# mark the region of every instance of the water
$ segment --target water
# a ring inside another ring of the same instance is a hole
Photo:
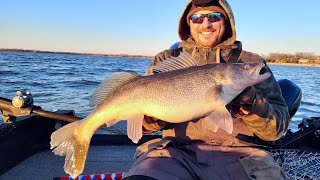
[[[0,96],[6,98],[10,99],[15,96],[16,90],[26,90],[32,93],[34,100],[34,104],[40,106],[45,110],[64,109],[70,109],[75,110],[77,116],[84,117],[93,109],[88,104],[93,91],[107,76],[114,72],[123,71],[135,71],[143,76],[152,59],[140,58],[111,57],[103,56],[76,55],[68,54],[56,54],[42,53],[20,52],[0,52]],[[302,104],[293,119],[290,127],[294,130],[303,117],[320,116],[320,96],[319,92],[320,82],[316,75],[320,74],[320,68],[314,67],[286,66],[270,65],[277,79],[289,79],[301,87],[303,92]],[[122,133],[126,130],[122,129],[124,125],[121,123],[111,129],[106,130],[109,132],[116,133]]]
[[[89,105],[89,101],[92,94],[96,87],[109,75],[114,72],[125,71],[134,71],[142,75],[151,62],[151,59],[141,58],[128,58],[100,56],[79,55],[65,54],[33,53],[20,52],[0,52],[0,96],[9,99],[14,97],[17,90],[28,90],[33,96],[35,105],[40,106],[44,109],[50,111],[58,109],[69,110],[74,110],[79,117],[85,117],[92,109]],[[124,133],[125,131],[122,127],[124,126],[123,122],[109,129],[112,133]]]
[[[320,81],[318,77],[320,73],[320,67],[295,66],[290,66],[270,65],[276,79],[286,79],[290,80],[299,86],[302,90],[302,101],[299,109],[295,115],[292,119],[291,128],[296,131],[296,126],[300,123],[302,118],[315,117],[320,117],[320,95],[319,91],[320,87]]]

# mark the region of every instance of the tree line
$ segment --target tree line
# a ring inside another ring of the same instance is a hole
[[[274,63],[290,63],[309,64],[320,64],[320,56],[317,56],[313,53],[308,53],[298,52],[300,53],[290,54],[275,53],[271,53],[268,55],[263,55],[263,57],[267,62]]]

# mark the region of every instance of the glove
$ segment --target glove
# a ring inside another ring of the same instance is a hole
[[[167,123],[167,122],[151,117],[145,116],[143,122],[143,133],[145,134],[149,134],[155,132],[156,132],[163,129]]]
[[[256,97],[257,96],[255,88],[252,86],[250,86],[243,91],[235,98],[234,98],[230,104],[231,106],[231,110],[234,116],[235,115],[237,117],[241,117],[249,114],[252,109],[253,104]]]

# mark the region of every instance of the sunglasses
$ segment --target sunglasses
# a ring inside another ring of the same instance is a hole
[[[200,24],[204,22],[205,17],[207,17],[209,22],[212,23],[216,22],[221,20],[223,15],[221,13],[217,12],[211,12],[213,13],[205,14],[194,14],[191,16],[190,17],[191,21],[196,24]]]

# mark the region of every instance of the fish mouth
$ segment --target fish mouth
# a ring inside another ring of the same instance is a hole
[[[265,63],[262,63],[260,64],[255,68],[254,75],[252,76],[255,81],[256,79],[257,83],[259,83],[267,79],[271,76],[271,75],[270,71],[269,73],[267,67]]]

